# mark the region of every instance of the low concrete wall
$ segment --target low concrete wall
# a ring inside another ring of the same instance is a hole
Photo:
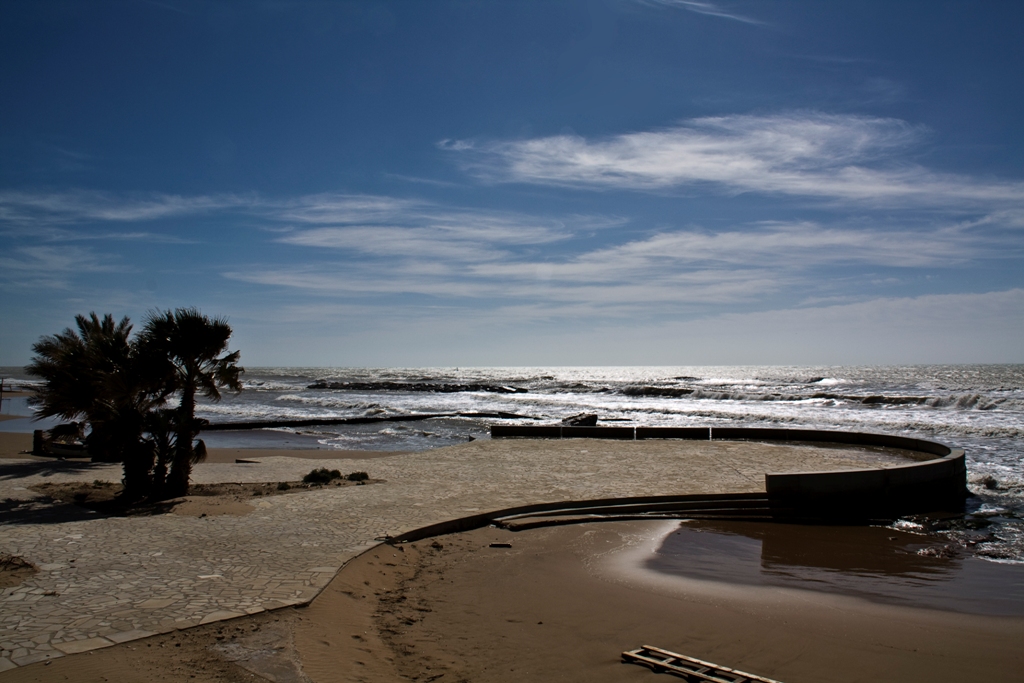
[[[655,507],[673,503],[689,503],[705,501],[748,501],[763,498],[761,493],[727,493],[725,494],[690,494],[674,496],[668,495],[559,501],[533,504],[502,509],[449,520],[407,531],[387,539],[394,543],[410,542],[434,536],[465,531],[483,527],[501,518],[532,513],[540,513],[564,510],[576,510],[585,511],[598,507],[608,507],[630,505]]]
[[[769,473],[765,475],[766,489],[773,508],[790,511],[795,516],[808,515],[823,516],[833,519],[889,518],[909,514],[961,510],[967,494],[965,452],[958,449],[948,449],[948,454],[941,458],[888,468],[796,473]]]
[[[506,425],[491,425],[490,430],[492,438],[561,438],[562,427],[560,425],[548,426],[541,426],[519,425],[514,426]]]
[[[710,440],[711,428],[693,428],[689,427],[677,428],[647,427],[637,427],[635,430],[635,436],[636,440],[655,439]]]
[[[900,436],[821,430],[727,427],[693,428],[627,427],[496,426],[491,427],[492,437],[662,439],[805,442],[884,447],[905,450],[909,456],[918,461],[902,466],[884,468],[793,473],[765,473],[766,490],[776,518],[852,521],[874,518],[890,518],[906,514],[960,510],[967,495],[967,477],[964,451],[926,440]]]

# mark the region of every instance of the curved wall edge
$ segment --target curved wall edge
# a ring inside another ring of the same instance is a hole
[[[920,455],[921,460],[896,467],[765,474],[765,488],[776,519],[854,520],[873,518],[889,518],[906,514],[960,510],[968,493],[965,452],[940,443],[909,437],[879,434],[823,430],[733,427],[709,427],[705,428],[528,426],[493,425],[490,430],[493,438],[572,438],[730,440],[830,443],[893,448]]]

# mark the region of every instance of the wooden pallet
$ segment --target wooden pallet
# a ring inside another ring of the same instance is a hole
[[[669,673],[676,675],[691,683],[780,683],[779,681],[739,671],[644,644],[640,649],[622,652],[623,662],[634,663],[650,667],[653,671]]]

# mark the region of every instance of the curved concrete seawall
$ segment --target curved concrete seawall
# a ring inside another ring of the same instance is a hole
[[[794,516],[820,515],[833,519],[889,518],[909,514],[961,510],[967,494],[965,454],[962,450],[943,447],[947,452],[942,457],[889,468],[797,473],[765,473],[766,491],[773,507],[781,512],[789,509]]]
[[[765,474],[765,487],[773,518],[780,520],[828,521],[857,521],[910,514],[961,510],[968,491],[964,450],[917,438],[865,433],[821,430],[722,427],[712,428],[523,426],[494,425],[491,429],[492,438],[589,438],[627,440],[667,439],[839,444],[900,450],[914,462],[895,467]]]

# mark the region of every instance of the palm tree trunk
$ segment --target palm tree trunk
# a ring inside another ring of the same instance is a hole
[[[140,500],[150,495],[153,487],[153,479],[151,473],[154,461],[154,453],[151,447],[141,442],[141,434],[136,440],[126,445],[124,456],[123,468],[124,476],[123,480],[125,497],[130,501]]]
[[[195,389],[191,382],[186,382],[182,389],[182,396],[180,405],[178,410],[175,451],[171,469],[167,479],[168,496],[173,497],[187,495],[193,459],[193,442],[195,434]]]

